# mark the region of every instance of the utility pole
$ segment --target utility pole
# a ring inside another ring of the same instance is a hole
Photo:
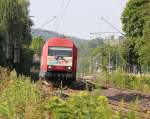
[[[101,20],[103,20],[105,23],[108,24],[111,28],[113,28],[115,31],[117,31],[117,33],[119,33],[125,37],[127,36],[123,33],[117,28],[112,24],[110,22],[103,17],[101,17]],[[118,60],[117,59],[118,58],[116,54],[116,69],[118,64]],[[119,41],[119,44],[120,44],[120,41]],[[129,55],[127,56],[129,58]],[[129,54],[129,53],[128,53]]]
[[[118,60],[117,57],[118,59],[117,53],[116,51],[116,72],[117,70],[118,64]]]
[[[111,53],[109,51],[109,67],[108,65],[109,72],[110,74],[111,62]]]
[[[90,57],[89,68],[89,74],[92,74],[92,57]]]

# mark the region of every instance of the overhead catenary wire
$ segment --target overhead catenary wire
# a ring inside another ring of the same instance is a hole
[[[66,13],[69,6],[71,2],[71,0],[68,0],[66,4],[62,13],[62,15],[60,15],[60,18],[58,23],[56,27],[56,31],[58,31],[59,26],[60,26],[63,19]],[[59,17],[58,16],[58,18],[59,18]]]
[[[43,28],[45,26],[50,23],[58,17],[55,16],[53,17],[45,23],[40,26],[39,28]]]
[[[63,7],[65,3],[64,0],[62,0],[61,5],[60,3],[60,8],[57,14],[57,16],[61,15],[61,12],[63,12]]]
[[[64,9],[64,11],[61,17],[61,20],[63,18],[68,8],[70,3],[71,3],[71,0],[68,0],[68,1]]]
[[[43,28],[44,27],[48,24],[55,20],[56,19],[57,21],[57,17],[58,18],[61,11],[63,7],[64,1],[65,0],[62,0],[61,6],[62,6],[59,11],[57,15],[52,17],[53,16],[36,16],[32,15],[29,17],[34,18],[44,18],[53,17],[45,23],[41,25],[40,25],[39,29]]]
[[[120,32],[110,32],[112,31],[109,32],[105,31],[107,32],[103,31],[105,32],[101,32],[89,33],[92,34],[103,34],[101,33],[106,34],[110,34],[108,33],[112,34],[110,33],[118,34],[119,33],[120,35]]]
[[[43,28],[44,27],[48,24],[55,20],[56,20],[55,23],[56,24],[55,27],[55,31],[58,32],[58,27],[60,26],[61,22],[64,17],[68,7],[71,1],[72,0],[68,0],[66,4],[65,5],[65,0],[62,0],[62,2],[60,6],[60,8],[57,14],[51,18],[51,19],[44,23],[45,24],[40,25],[39,29]],[[44,17],[42,18],[46,17],[50,17],[48,16],[35,16],[32,15],[30,16],[31,18]]]
[[[112,24],[109,22],[103,17],[101,17],[101,21],[102,20],[110,26],[119,33],[123,35],[124,36],[126,35],[123,33],[117,28]]]
[[[59,23],[59,18],[62,12],[63,12],[63,8],[65,3],[64,0],[62,0],[61,5],[60,3],[60,8],[56,16],[57,16],[57,20],[56,18],[54,25],[54,30],[57,31],[58,21]]]
[[[102,20],[107,24],[112,27],[115,31],[116,32],[107,31],[97,32],[93,33],[95,32],[91,33],[89,34],[91,35],[95,35],[110,34],[118,34],[118,33],[123,35],[124,36],[126,35],[124,34],[117,28],[112,24],[104,18],[102,16],[101,19]],[[93,65],[92,67],[93,64],[93,61],[99,57],[104,57],[100,54],[102,53],[100,53],[97,55],[92,59],[91,57],[90,61],[91,59],[90,63],[91,62],[89,66],[89,71],[91,74],[92,70]],[[111,57],[111,52],[109,52],[108,61],[108,66],[107,66],[109,70],[109,73],[112,66]],[[116,60],[116,65],[115,63],[116,67],[116,71],[118,66],[119,62],[118,58],[119,59],[118,57],[119,51],[117,51],[115,55],[116,57],[115,56]],[[102,64],[102,60],[101,58],[101,62]]]
[[[106,31],[96,32],[90,33],[90,35],[96,35],[109,34],[122,34],[124,36],[126,35],[123,33],[117,28],[107,20],[103,17],[101,17],[101,21],[102,20],[116,31],[114,32],[110,31]]]
[[[37,16],[31,15],[28,17],[35,18],[49,18],[54,16]]]
[[[102,20],[107,24],[112,27],[115,31],[116,31],[118,32],[114,32],[115,33],[119,33],[126,37],[127,36],[123,33],[117,28],[107,20],[103,17],[101,17],[101,21]],[[117,71],[118,63],[119,63],[118,59],[117,52],[119,53],[119,52],[118,50],[115,55],[116,55],[116,69]],[[111,54],[109,52],[109,66],[111,62],[110,56],[111,58]],[[98,32],[101,33],[113,33],[113,32]],[[110,69],[109,70],[110,72]]]

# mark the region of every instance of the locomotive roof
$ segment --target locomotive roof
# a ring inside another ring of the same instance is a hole
[[[52,38],[48,39],[45,45],[51,46],[55,46],[68,47],[75,47],[75,45],[72,40],[71,40],[68,38],[63,38],[55,37],[57,38]]]

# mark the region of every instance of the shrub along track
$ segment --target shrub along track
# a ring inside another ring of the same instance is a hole
[[[144,93],[126,89],[120,89],[110,85],[108,86],[101,86],[100,92],[95,94],[99,96],[100,95],[105,96],[108,98],[108,102],[111,107],[114,111],[120,111],[125,115],[130,112],[135,112],[138,117],[146,119],[150,119],[150,95]],[[57,95],[63,97],[61,98],[66,98],[72,95],[73,94],[77,94],[81,91],[86,90],[90,91],[94,91],[95,87],[96,87],[94,83],[93,84],[93,79],[79,78],[74,84],[67,86],[63,86],[61,85],[57,87],[53,86],[53,84],[49,82],[45,81],[42,81],[42,90],[49,95]]]

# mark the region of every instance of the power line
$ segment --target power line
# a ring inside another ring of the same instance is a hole
[[[42,28],[56,19],[57,19],[55,23],[57,24],[58,25],[57,26],[54,27],[58,27],[54,29],[59,29],[57,28],[60,26],[62,19],[63,19],[69,5],[71,1],[72,0],[68,0],[64,8],[63,9],[64,1],[65,0],[62,0],[62,2],[60,6],[60,9],[57,15],[53,17],[45,23],[40,26],[39,28]],[[35,18],[38,17],[36,18],[41,17],[50,17],[48,16],[31,16],[33,15],[29,16],[32,18]],[[57,22],[59,18],[61,19],[59,21],[61,22],[58,22],[58,24],[57,23]],[[62,15],[61,13],[62,11]],[[58,30],[56,30],[56,31],[57,31]],[[59,17],[59,16],[60,16],[60,17]]]
[[[60,4],[60,8],[58,12],[57,16],[59,16],[59,14],[63,11],[64,1],[65,0],[62,0],[62,3]]]
[[[105,19],[106,18],[101,17],[101,21],[102,20],[107,24],[110,26],[119,33],[123,35],[124,36],[126,35],[123,33],[117,28]]]
[[[30,15],[31,18],[49,18],[54,16],[38,16]]]
[[[61,17],[62,20],[66,12],[68,7],[69,7],[69,5],[71,2],[71,0],[68,0],[68,1],[64,9],[64,12]]]
[[[111,33],[115,34],[116,33],[116,34],[119,33],[120,35],[120,32],[110,32],[108,31],[109,32],[105,31],[104,32],[100,32],[90,33],[91,34],[110,34],[108,33],[112,34]]]
[[[65,2],[63,1],[65,0],[62,0],[61,5],[60,3],[60,8],[56,16],[57,16],[57,18],[54,24],[54,28],[56,32],[57,31],[57,27],[59,23],[58,24],[59,20],[59,16],[61,15],[61,12],[63,12],[63,7]]]
[[[60,13],[61,13],[63,7],[60,8],[59,11],[57,15],[53,17],[45,23],[40,26],[39,28],[42,28],[46,25],[50,23],[54,20],[58,18]],[[32,15],[29,17],[34,18],[47,18],[48,17],[48,18],[52,16],[35,16]],[[61,6],[62,6],[63,6],[64,2],[64,0],[62,0]]]
[[[51,22],[57,18],[55,15],[53,18],[52,18],[48,21],[40,26],[39,28],[43,28],[43,27]]]
[[[64,18],[65,14],[66,13],[70,3],[71,3],[71,0],[67,0],[69,1],[65,4],[67,5],[65,6],[61,16],[60,17],[60,22],[58,22],[58,23],[57,30],[58,28],[61,24],[62,19]]]

